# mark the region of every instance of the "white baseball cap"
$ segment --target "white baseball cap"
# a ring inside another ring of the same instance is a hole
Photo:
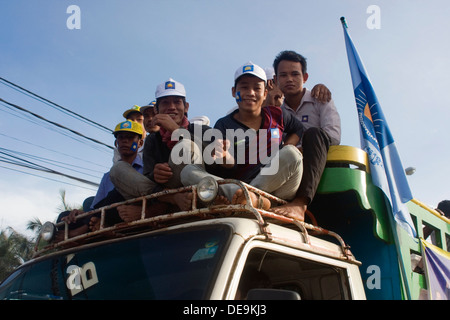
[[[235,82],[240,76],[248,74],[253,75],[259,78],[265,82],[267,82],[267,79],[265,71],[262,68],[255,64],[250,61],[245,64],[237,69],[235,73],[234,78]]]
[[[273,67],[268,67],[264,69],[265,71],[266,76],[267,80],[273,80],[275,72],[274,71]]]
[[[169,78],[169,80],[157,86],[155,94],[156,99],[167,96],[177,96],[186,97],[186,92],[184,86],[180,83],[176,81],[171,78]]]
[[[209,126],[210,124],[210,119],[206,116],[197,116],[190,119],[189,120],[190,123],[197,123],[197,124]]]

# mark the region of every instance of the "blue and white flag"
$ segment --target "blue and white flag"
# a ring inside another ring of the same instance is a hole
[[[416,237],[416,233],[415,228],[408,210],[405,204],[413,198],[407,181],[406,176],[391,133],[363,64],[355,47],[348,33],[345,20],[341,18],[344,30],[345,41],[357,107],[358,115],[360,126],[361,142],[361,146],[367,153],[369,157],[372,179],[375,185],[379,187],[390,201],[395,221],[413,237]]]

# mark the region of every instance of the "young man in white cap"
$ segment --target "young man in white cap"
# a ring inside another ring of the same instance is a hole
[[[214,171],[216,180],[220,177],[239,179],[256,187],[288,201],[292,200],[300,183],[302,172],[302,155],[295,145],[303,134],[303,127],[300,121],[275,106],[261,107],[267,95],[267,82],[264,70],[250,62],[235,70],[235,84],[232,89],[232,94],[238,105],[238,109],[230,113],[216,122],[215,126],[222,134],[233,150],[224,151],[225,165],[220,166]],[[198,165],[185,166],[180,176],[184,184],[194,184],[209,174]],[[221,185],[221,190],[233,204],[246,202],[243,192],[237,185],[231,184]],[[271,207],[270,200],[257,196],[250,192],[251,201],[254,206],[267,210]],[[232,132],[237,133],[232,138],[228,135]],[[243,136],[239,136],[238,132],[246,132]],[[282,146],[283,132],[286,136]],[[241,150],[246,150],[243,158]]]
[[[281,108],[300,119],[305,127],[305,132],[299,145],[303,152],[304,164],[303,178],[297,194],[296,201],[281,207],[274,209],[277,213],[292,217],[299,217],[304,216],[308,206],[312,201],[316,191],[326,164],[328,150],[330,145],[338,145],[340,142],[341,131],[339,115],[333,101],[324,103],[320,101],[308,90],[303,86],[308,78],[306,59],[299,54],[293,51],[283,51],[278,54],[273,63],[275,74],[274,78],[277,85],[284,94],[284,101]]]
[[[180,83],[170,78],[169,80],[157,86],[155,94],[156,100],[155,107],[157,111],[153,119],[153,125],[158,125],[160,129],[156,132],[151,133],[146,139],[144,147],[144,166],[143,175],[136,175],[126,164],[118,163],[111,168],[111,178],[116,187],[127,200],[136,197],[149,194],[163,190],[165,188],[176,188],[182,186],[179,176],[179,173],[183,167],[183,163],[175,166],[172,162],[172,151],[174,147],[180,141],[172,140],[172,134],[178,129],[186,129],[190,134],[194,134],[194,124],[189,123],[187,116],[189,104],[186,100],[186,92],[184,86]],[[182,210],[187,210],[191,209],[192,193],[179,193],[161,198],[161,200],[177,206]],[[180,142],[182,144],[188,144],[195,149],[196,145],[188,137],[184,137]],[[206,126],[200,126],[200,134],[210,128]]]

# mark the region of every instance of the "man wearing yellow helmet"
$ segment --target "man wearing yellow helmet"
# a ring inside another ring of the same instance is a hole
[[[143,132],[142,127],[139,123],[127,120],[118,124],[113,133],[116,139],[115,144],[122,161],[129,163],[135,170],[141,173],[143,172],[143,164],[142,159],[138,154],[138,150],[143,144],[142,136]],[[96,206],[98,202],[102,201],[114,187],[110,179],[110,171],[104,174],[96,196],[93,202],[92,207]]]
[[[130,164],[138,173],[142,174],[143,170],[143,164],[141,156],[138,152],[143,145],[143,136],[145,133],[141,124],[135,121],[128,120],[118,124],[115,128],[114,135],[116,138],[115,144],[120,156],[120,161]],[[104,175],[105,183],[105,190],[100,194],[98,203],[95,198],[93,202],[93,207],[98,208],[107,205],[125,200],[121,194],[115,189],[110,177],[110,171]],[[124,221],[128,222],[136,219],[141,214],[141,210],[140,206],[128,205],[117,206],[117,213],[115,213],[113,209],[108,215],[107,224],[113,224]],[[94,224],[95,220],[93,217],[91,224]]]
[[[147,133],[144,124],[144,118],[143,111],[141,107],[137,105],[134,105],[134,106],[128,109],[123,113],[123,117],[127,120],[135,122],[141,125],[142,129],[142,139],[145,140]],[[116,148],[115,150],[114,148],[113,163],[114,163],[120,160],[121,156]],[[140,157],[143,158],[143,143],[142,145],[138,150]]]
[[[142,126],[137,122],[128,120],[118,124],[114,131],[114,136],[117,138],[115,143],[121,157],[121,160],[127,162],[132,163],[137,156],[136,151],[143,145],[143,141],[142,137],[144,132]],[[129,156],[133,158],[131,161],[127,161]]]
[[[120,155],[122,161],[129,163],[136,171],[142,174],[143,170],[143,163],[141,158],[138,154],[138,149],[144,144],[142,139],[143,133],[142,126],[136,122],[127,120],[118,124],[113,133],[116,138],[115,145]],[[95,197],[89,210],[125,200],[115,189],[110,177],[110,172],[106,172],[103,176]],[[75,216],[83,213],[83,210],[72,210],[70,213],[66,212],[62,213],[58,219],[69,222],[69,237],[71,237],[82,234],[88,231],[90,227],[95,229],[96,222],[98,221],[98,217],[88,217],[80,226],[80,222],[76,223]],[[116,212],[114,209],[107,213],[105,223],[109,225],[128,220],[128,216],[131,212],[140,211],[140,207],[134,206],[119,206]],[[57,235],[57,239],[63,237],[62,232]]]
[[[142,107],[138,106],[139,105],[134,105],[134,106],[129,109],[128,109],[123,113],[123,117],[127,120],[133,121],[138,123],[142,126],[143,130],[143,131],[142,135],[144,140],[147,134],[144,124],[144,117]]]

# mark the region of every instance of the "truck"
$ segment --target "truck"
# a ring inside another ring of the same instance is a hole
[[[435,245],[447,252],[450,235],[449,219],[414,198],[407,204],[417,231],[417,238],[413,238],[404,231],[398,230],[399,245],[395,244],[391,221],[388,217],[391,209],[383,193],[372,183],[367,154],[361,149],[348,146],[332,146],[329,151],[326,167],[305,221],[299,221],[253,207],[249,198],[249,191],[266,196],[274,203],[282,204],[284,201],[240,181],[228,179],[220,180],[204,179],[197,185],[163,191],[94,210],[80,215],[80,219],[93,214],[100,215],[100,226],[98,230],[73,237],[68,237],[68,224],[44,223],[36,249],[35,257],[18,268],[0,284],[0,299],[39,300],[113,300],[117,299],[190,300],[383,300],[421,299],[427,296],[428,284],[423,265],[423,251],[419,239],[425,236]],[[193,200],[191,210],[146,217],[144,208],[163,195],[178,192],[193,192]],[[120,204],[140,203],[142,210],[141,219],[109,226],[104,223],[109,210]],[[236,183],[242,188],[247,199],[246,205],[214,204],[218,186],[223,183]],[[56,228],[64,230],[64,239],[59,241],[52,240]]]

